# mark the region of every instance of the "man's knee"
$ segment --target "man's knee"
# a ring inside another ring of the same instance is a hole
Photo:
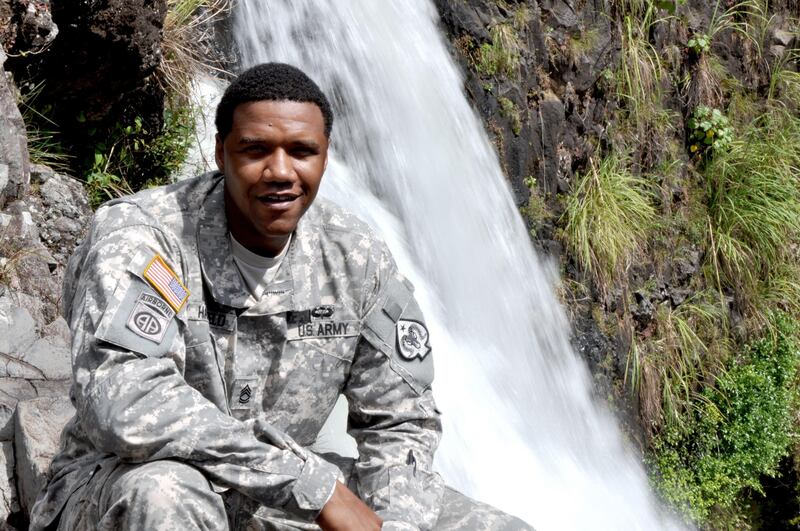
[[[179,462],[165,460],[136,465],[120,464],[112,471],[104,485],[99,497],[99,529],[223,529],[227,527],[227,517],[221,497],[214,491],[209,482],[197,469]]]
[[[521,520],[484,503],[473,500],[451,488],[446,487],[442,501],[440,516],[434,529],[438,531],[453,531],[457,530],[468,531],[533,531],[533,528]]]

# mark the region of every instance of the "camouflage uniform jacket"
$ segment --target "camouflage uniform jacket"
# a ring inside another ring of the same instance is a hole
[[[443,486],[439,477],[430,470],[441,427],[430,389],[434,371],[425,326],[408,281],[400,275],[385,245],[360,221],[331,203],[318,199],[301,220],[276,279],[254,305],[230,253],[221,174],[207,175],[109,203],[97,211],[89,234],[70,260],[64,288],[64,310],[73,333],[73,384],[70,395],[78,413],[62,434],[62,450],[51,466],[49,483],[32,510],[32,529],[42,529],[55,519],[71,493],[85,484],[94,473],[121,460],[134,463],[165,459],[180,460],[200,469],[218,489],[232,489],[265,506],[279,508],[302,520],[312,521],[324,505],[339,473],[335,467],[304,448],[312,444],[341,392],[349,399],[348,431],[358,442],[359,457],[355,469],[359,495],[387,522],[385,529],[427,529],[435,525]],[[161,262],[161,284],[152,265]]]

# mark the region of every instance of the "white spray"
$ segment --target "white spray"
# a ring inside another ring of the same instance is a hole
[[[435,395],[443,414],[445,434],[435,464],[448,483],[464,492],[524,518],[539,530],[665,529],[677,526],[662,516],[639,463],[625,447],[613,419],[591,399],[588,373],[569,345],[569,325],[552,289],[558,276],[535,255],[495,155],[479,121],[462,93],[462,77],[451,59],[437,27],[437,14],[431,0],[239,0],[235,15],[235,33],[243,68],[264,61],[282,61],[298,66],[316,80],[332,100],[336,117],[332,139],[332,158],[321,192],[362,216],[386,239],[405,274],[414,282],[431,331],[436,363]],[[342,417],[336,418],[332,429],[343,432]]]

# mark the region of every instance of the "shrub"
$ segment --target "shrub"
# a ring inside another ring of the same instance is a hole
[[[737,498],[747,489],[761,492],[760,475],[774,476],[780,459],[788,454],[791,440],[790,435],[797,398],[797,390],[793,384],[800,360],[797,342],[797,323],[784,314],[773,314],[773,332],[751,342],[740,356],[730,361],[727,371],[719,375],[715,386],[706,386],[695,400],[695,407],[684,426],[671,425],[654,439],[653,446],[656,463],[661,476],[659,488],[668,500],[682,509],[687,516],[700,524],[707,519],[712,510],[737,512]]]

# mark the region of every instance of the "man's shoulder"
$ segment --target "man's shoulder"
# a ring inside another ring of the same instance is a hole
[[[120,229],[146,226],[162,229],[173,230],[186,223],[188,219],[196,215],[210,189],[218,182],[220,175],[215,173],[207,173],[202,175],[175,183],[143,190],[135,194],[110,201],[101,206],[96,213],[93,222],[95,230],[106,234]]]
[[[381,241],[367,223],[344,207],[326,198],[317,198],[307,213],[307,223],[323,233],[329,238],[348,238],[355,237],[361,239],[368,239],[375,242]]]

